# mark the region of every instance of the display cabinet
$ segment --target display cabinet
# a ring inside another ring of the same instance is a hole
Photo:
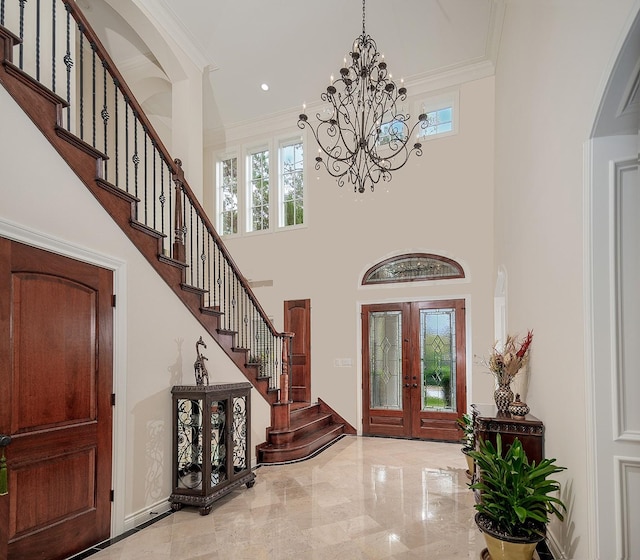
[[[180,510],[183,505],[198,506],[202,516],[209,513],[214,502],[244,483],[249,489],[255,482],[255,473],[251,471],[250,449],[250,392],[252,387],[250,383],[227,383],[211,385],[177,386],[172,387],[173,417],[173,490],[169,499],[173,510]]]

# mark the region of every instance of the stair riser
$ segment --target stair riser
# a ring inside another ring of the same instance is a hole
[[[314,432],[320,430],[331,423],[331,417],[326,415],[317,418],[301,426],[294,428],[290,431],[282,433],[269,432],[269,442],[275,446],[280,446],[290,444]]]
[[[318,404],[314,404],[303,408],[295,409],[291,410],[291,422],[301,422],[307,419],[312,419],[321,413],[320,408]]]

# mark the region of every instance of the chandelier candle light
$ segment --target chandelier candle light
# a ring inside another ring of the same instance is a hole
[[[315,167],[318,171],[322,164],[333,178],[337,178],[338,185],[342,187],[346,181],[354,185],[354,192],[364,193],[366,185],[373,191],[379,180],[390,181],[392,172],[403,168],[412,152],[422,156],[422,143],[416,142],[411,146],[411,138],[416,128],[426,129],[429,124],[427,115],[422,113],[411,127],[409,123],[410,116],[401,105],[407,99],[407,89],[402,85],[398,88],[391,78],[383,55],[378,52],[375,41],[365,32],[365,0],[362,2],[362,34],[354,41],[348,67],[346,58],[338,79],[331,78],[331,83],[321,95],[321,100],[328,106],[321,112],[316,113],[318,124],[314,129],[305,113],[300,114],[298,124],[301,129],[308,126],[320,147]]]

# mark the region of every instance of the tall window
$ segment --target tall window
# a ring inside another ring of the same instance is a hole
[[[253,233],[267,233],[286,228],[298,228],[306,223],[304,209],[306,198],[304,182],[304,146],[302,136],[289,134],[278,138],[273,137],[247,147],[241,145],[229,148],[216,158],[216,206],[217,230],[222,235]]]
[[[301,141],[293,143],[287,143],[280,146],[280,179],[281,189],[280,198],[281,202],[280,211],[280,226],[290,226],[302,224],[304,221],[304,192],[303,145]]]
[[[269,230],[270,195],[269,188],[270,184],[269,177],[269,150],[265,150],[249,154],[248,158],[249,170],[249,219],[248,230],[251,231]]]
[[[222,160],[219,164],[219,182],[220,186],[219,193],[220,223],[223,235],[238,233],[238,188],[237,157],[234,157]]]

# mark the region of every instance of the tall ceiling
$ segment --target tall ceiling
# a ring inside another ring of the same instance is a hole
[[[354,40],[362,31],[362,1],[356,0],[220,0],[132,0],[155,20],[155,25],[176,40],[189,58],[205,71],[205,113],[207,129],[227,128],[240,123],[278,114],[318,101],[332,74],[337,76]],[[395,80],[403,79],[410,92],[412,85],[439,73],[490,59],[497,29],[495,0],[367,0],[366,5],[366,32],[374,38]],[[153,60],[144,42],[119,14],[110,8],[131,0],[84,0],[79,3],[106,41],[117,64],[142,54]],[[105,30],[114,28],[117,32],[110,41]],[[269,84],[269,92],[261,89],[262,83]]]

